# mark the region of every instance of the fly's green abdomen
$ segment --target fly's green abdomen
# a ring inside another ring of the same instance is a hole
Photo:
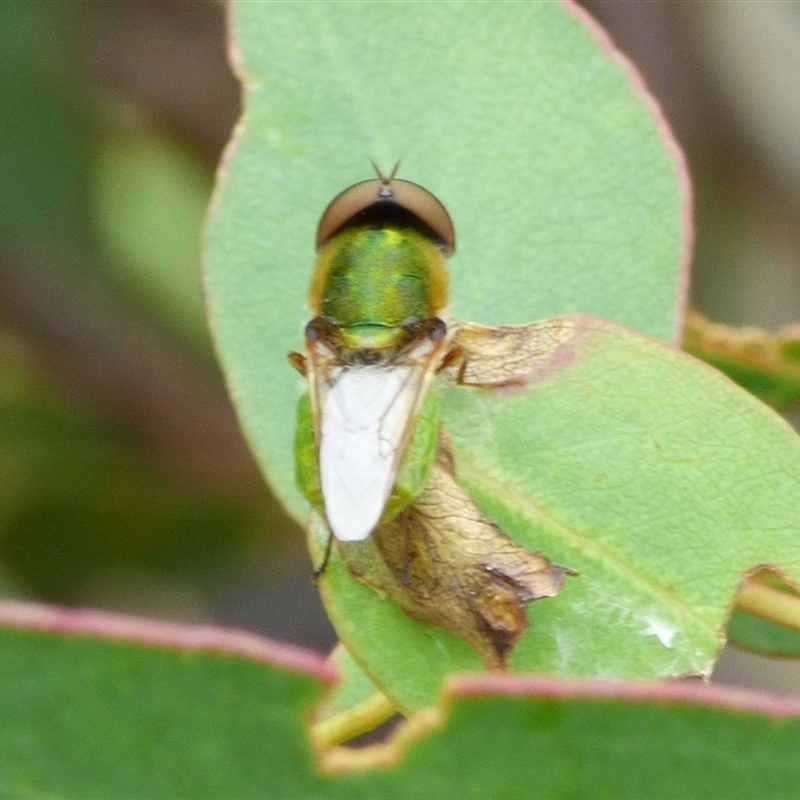
[[[312,285],[310,302],[316,313],[343,329],[343,335],[378,343],[383,339],[391,340],[392,332],[409,323],[433,317],[446,303],[447,277],[441,252],[429,239],[410,229],[380,228],[351,228],[332,238],[321,253]]]
[[[429,481],[438,443],[441,411],[437,392],[431,392],[425,398],[408,449],[405,454],[391,494],[387,500],[381,522],[387,522],[393,519],[421,493]],[[295,441],[295,459],[296,475],[299,487],[311,504],[318,509],[325,507],[320,477],[318,449],[314,431],[314,421],[311,400],[308,394],[304,394],[298,403],[298,423]]]

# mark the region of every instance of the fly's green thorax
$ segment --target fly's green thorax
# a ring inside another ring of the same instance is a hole
[[[388,349],[397,345],[404,335],[404,326],[434,317],[447,301],[447,277],[442,252],[430,239],[412,229],[403,227],[358,227],[347,229],[333,237],[320,252],[311,289],[310,303],[315,313],[335,326],[340,344],[349,349]]]

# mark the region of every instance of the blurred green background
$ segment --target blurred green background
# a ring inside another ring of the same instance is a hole
[[[239,111],[239,88],[226,63],[223,7],[204,0],[86,2],[6,0],[0,4],[0,592],[13,597],[243,627],[324,650],[335,641],[312,585],[301,532],[270,496],[238,431],[204,322],[200,272],[202,224],[217,162]],[[639,67],[688,154],[696,191],[697,236],[692,299],[698,310],[719,321],[776,328],[800,317],[800,2],[687,3],[604,0],[584,4]],[[800,688],[796,663],[770,665],[763,659],[726,653],[718,672],[722,679],[791,690]],[[309,276],[315,256],[309,239]]]
[[[4,594],[59,603],[87,605],[192,621],[207,620],[256,629],[281,638],[326,647],[335,640],[311,584],[302,535],[270,496],[241,436],[217,366],[205,322],[200,275],[202,227],[217,162],[239,110],[239,87],[226,65],[223,7],[208,2],[12,2],[0,3],[0,563]]]

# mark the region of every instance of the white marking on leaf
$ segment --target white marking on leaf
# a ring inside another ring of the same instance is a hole
[[[645,620],[647,627],[644,632],[644,636],[656,636],[664,647],[671,648],[675,637],[678,631],[674,626],[659,619],[654,617],[647,617]]]

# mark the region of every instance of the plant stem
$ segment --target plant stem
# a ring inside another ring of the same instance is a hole
[[[792,630],[800,631],[800,597],[774,588],[751,578],[744,585],[737,596],[735,605],[740,610]]]
[[[381,693],[377,693],[362,702],[346,710],[332,716],[312,726],[310,735],[315,746],[321,749],[341,744],[363,734],[373,730],[390,719],[397,711],[395,707],[387,697]]]

